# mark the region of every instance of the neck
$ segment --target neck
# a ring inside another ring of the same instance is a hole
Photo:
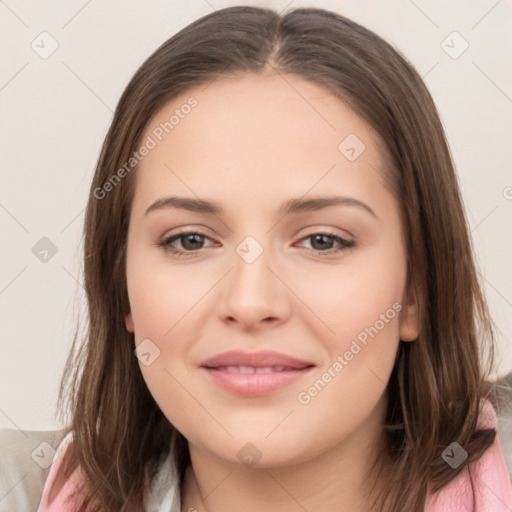
[[[319,510],[326,512],[338,512],[342,511],[365,512],[369,510],[369,477],[383,438],[380,421],[361,426],[349,439],[345,439],[337,446],[331,447],[313,459],[296,464],[270,467],[246,468],[212,456],[190,446],[191,464],[186,471],[182,489],[182,511],[213,512],[228,512],[242,509],[246,512],[254,512],[264,510],[268,512]],[[373,492],[381,488],[386,483],[379,479],[371,484]]]

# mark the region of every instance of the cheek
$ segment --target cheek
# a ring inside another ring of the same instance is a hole
[[[196,312],[198,304],[212,286],[208,279],[202,280],[198,278],[196,273],[167,265],[163,261],[156,264],[149,264],[148,259],[134,257],[131,264],[128,268],[128,290],[132,315],[134,320],[136,339],[140,336],[147,337],[166,338],[172,335],[173,330],[187,323],[187,321],[180,323],[188,314]]]
[[[382,402],[393,367],[399,342],[399,314],[402,307],[398,301],[393,302],[382,298],[377,304],[368,305],[368,301],[357,304],[350,302],[340,309],[338,313],[340,319],[335,326],[336,336],[324,336],[324,344],[328,349],[328,357],[321,371],[312,380],[305,382],[296,398],[298,417],[303,419],[311,436],[321,440],[327,447],[333,439],[347,437],[360,428]]]
[[[197,315],[201,314],[201,304],[200,299],[208,289],[208,282],[204,284],[204,290],[182,272],[163,266],[148,265],[143,262],[139,265],[134,257],[132,266],[128,270],[129,275],[128,284],[130,303],[135,329],[135,344],[139,345],[148,338],[155,345],[149,345],[151,350],[158,355],[147,366],[139,359],[139,367],[148,390],[169,422],[178,428],[182,434],[189,437],[194,435],[194,425],[204,423],[203,411],[198,407],[191,406],[191,399],[188,391],[192,379],[188,362],[191,340],[197,339]]]
[[[194,439],[197,435],[197,426],[205,423],[204,411],[199,402],[192,401],[188,389],[191,389],[189,377],[181,372],[179,367],[175,369],[166,357],[168,353],[162,352],[161,356],[156,359],[150,366],[139,364],[143,378],[150,393],[162,412],[170,423],[189,439]]]
[[[327,266],[319,271],[305,275],[310,277],[306,279],[303,277],[294,284],[294,291],[300,296],[323,325],[324,337],[328,345],[341,349],[350,340],[362,333],[363,339],[365,330],[377,323],[378,329],[387,337],[399,336],[399,314],[406,276],[405,261],[399,247],[382,250],[367,251],[363,258],[359,254],[338,265]],[[383,314],[385,325],[380,321]]]

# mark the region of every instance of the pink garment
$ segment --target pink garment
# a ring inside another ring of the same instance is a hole
[[[498,434],[495,441],[479,460],[471,464],[471,471],[475,493],[475,501],[473,505],[473,496],[470,477],[467,469],[462,472],[444,488],[437,493],[428,497],[425,512],[512,512],[512,485],[501,447]],[[486,400],[478,422],[478,428],[497,428],[497,418],[496,413],[490,402]]]
[[[82,481],[83,477],[79,468],[76,468],[70,477],[66,481],[56,496],[50,495],[50,490],[54,482],[63,476],[58,474],[67,453],[66,451],[72,440],[72,433],[68,433],[64,438],[59,445],[57,449],[43,490],[43,494],[38,508],[36,512],[75,512],[75,508],[80,502],[80,500],[68,500],[71,495]]]
[[[473,506],[473,496],[468,470],[464,471],[436,494],[428,497],[424,512],[512,512],[512,486],[498,436],[496,436],[495,442],[484,454],[480,459],[472,464],[472,470],[476,502]],[[57,458],[52,465],[37,512],[73,512],[73,504],[66,504],[64,499],[72,493],[82,477],[78,468],[67,481],[52,503],[49,503],[49,490],[52,483],[57,477],[67,447],[72,440],[70,433],[62,441],[57,450]],[[480,428],[497,428],[497,417],[492,405],[487,400],[478,423]],[[170,512],[167,508],[158,512]],[[173,510],[180,504],[173,504]]]

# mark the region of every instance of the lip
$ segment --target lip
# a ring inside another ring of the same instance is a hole
[[[202,371],[206,372],[215,384],[232,393],[243,396],[252,397],[268,395],[292,384],[306,375],[315,367],[314,363],[276,352],[270,351],[262,351],[254,353],[248,353],[236,350],[222,353],[203,362],[200,366]],[[242,373],[227,367],[241,367],[255,368],[272,368],[264,373]]]
[[[251,366],[257,368],[276,366],[290,367],[294,369],[301,369],[308,366],[312,366],[315,364],[305,360],[301,360],[288,355],[273,351],[263,351],[252,353],[245,352],[237,350],[232,350],[217,355],[202,362],[200,366],[203,367],[216,368],[230,366]]]

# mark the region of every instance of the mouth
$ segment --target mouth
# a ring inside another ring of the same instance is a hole
[[[200,368],[207,374],[211,382],[229,392],[240,396],[253,397],[268,395],[293,384],[310,372],[316,365],[311,362],[297,359],[287,355],[269,351],[254,353],[246,353],[238,351],[230,351],[209,359],[201,364]]]

